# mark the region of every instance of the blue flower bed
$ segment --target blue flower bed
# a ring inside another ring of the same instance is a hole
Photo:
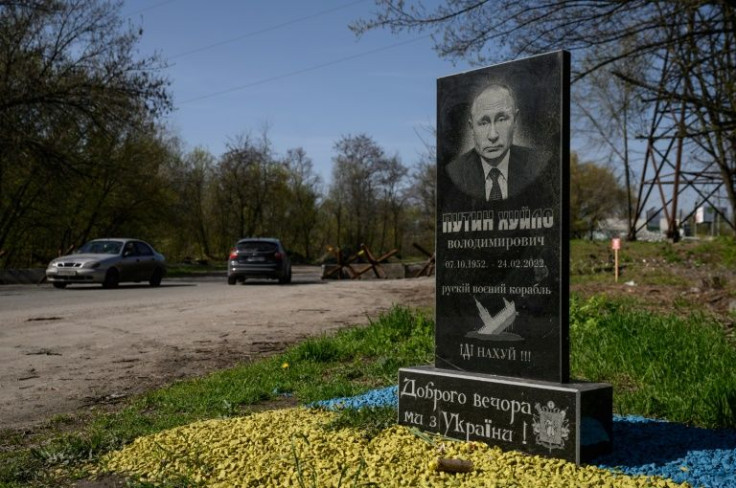
[[[709,430],[635,416],[614,416],[614,447],[613,452],[596,460],[595,464],[603,468],[631,475],[661,476],[679,483],[686,482],[695,487],[714,488],[736,488],[736,430],[730,429]],[[340,398],[315,403],[316,406],[334,410],[338,409],[392,406],[398,407],[398,386],[373,390],[360,396]]]

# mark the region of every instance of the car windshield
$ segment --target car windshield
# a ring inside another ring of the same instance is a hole
[[[118,241],[92,241],[85,244],[76,251],[77,254],[119,254],[121,249],[122,243]]]
[[[246,241],[244,242],[240,242],[237,244],[237,248],[239,251],[262,252],[269,252],[277,250],[277,246],[274,242],[260,241]]]

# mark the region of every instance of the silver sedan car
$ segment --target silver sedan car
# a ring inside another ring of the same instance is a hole
[[[53,259],[46,269],[47,280],[57,288],[63,288],[70,284],[81,283],[100,283],[106,288],[115,288],[121,282],[147,282],[152,286],[159,286],[166,272],[166,262],[164,256],[154,250],[152,246],[142,240],[122,238],[107,238],[90,241],[71,254]]]

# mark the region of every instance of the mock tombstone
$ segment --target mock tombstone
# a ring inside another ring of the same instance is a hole
[[[568,273],[564,273],[569,261],[568,227],[569,175],[569,104],[564,55],[552,54],[491,67],[438,80],[437,207],[436,271],[437,275],[436,367],[561,382],[569,379],[568,328]],[[500,199],[493,194],[494,185],[502,189]]]
[[[400,371],[399,421],[457,438],[482,441],[532,453],[555,456],[578,462],[610,448],[612,391],[610,385],[569,382],[569,104],[570,56],[562,51],[493,66],[437,80],[437,184],[435,365],[429,368],[405,368]]]

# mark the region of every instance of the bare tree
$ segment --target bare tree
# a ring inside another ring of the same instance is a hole
[[[380,208],[385,199],[396,199],[399,194],[400,181],[406,174],[406,170],[396,158],[387,157],[384,150],[369,136],[363,134],[355,136],[344,136],[335,145],[335,152],[332,181],[329,193],[329,206],[332,210],[336,222],[338,245],[345,244],[356,249],[363,243],[370,247],[375,244],[384,245],[380,241],[382,224]],[[379,242],[375,241],[379,233]]]
[[[216,177],[218,184],[218,206],[221,213],[219,217],[220,245],[228,246],[238,238],[249,236],[257,236],[270,231],[265,216],[270,211],[267,207],[272,204],[274,200],[271,194],[279,177],[280,164],[274,159],[271,143],[265,132],[261,139],[257,140],[248,135],[240,135],[235,141],[228,144],[226,152],[221,156]]]
[[[289,223],[288,228],[294,235],[288,240],[293,243],[292,247],[298,244],[300,250],[307,261],[312,258],[313,238],[318,223],[321,200],[321,178],[314,173],[312,160],[308,157],[303,148],[289,149],[284,160],[288,192],[287,202],[288,208],[285,220]]]
[[[185,257],[195,256],[208,258],[219,257],[212,254],[211,237],[211,223],[210,215],[218,210],[211,205],[215,176],[215,158],[207,150],[198,147],[187,153],[176,157],[167,176],[170,190],[176,194],[169,210],[171,227],[167,229],[173,239],[179,245],[175,255]]]
[[[397,155],[386,159],[379,181],[379,207],[381,215],[381,228],[378,249],[385,249],[390,233],[393,237],[391,247],[400,249],[402,238],[402,215],[408,195],[406,184],[406,177],[408,173],[408,168],[402,164]]]
[[[393,31],[431,31],[434,36],[435,48],[441,56],[466,60],[478,64],[503,61],[526,55],[533,55],[557,49],[566,49],[573,53],[573,83],[605,70],[636,89],[647,106],[647,114],[654,120],[662,106],[682,111],[682,116],[657,126],[657,132],[646,134],[652,138],[678,138],[678,162],[684,148],[692,143],[690,158],[716,164],[734,210],[736,211],[734,132],[736,128],[735,68],[736,64],[736,7],[732,1],[668,0],[448,0],[437,3],[401,0],[376,0],[378,11],[373,17],[354,22],[351,27],[358,35],[375,28],[387,28]],[[636,64],[647,69],[632,71],[623,68]],[[590,113],[597,113],[598,107],[588,106]]]
[[[332,183],[330,189],[330,197],[333,201],[340,246],[343,236],[347,244],[357,249],[363,243],[370,245],[373,237],[373,227],[370,223],[374,217],[376,196],[375,192],[376,188],[375,174],[384,156],[383,150],[367,135],[345,136],[335,143],[334,148],[337,154],[333,159]]]
[[[623,176],[626,193],[626,214],[629,230],[629,239],[635,238],[637,215],[637,189],[634,162],[643,158],[643,153],[634,149],[642,135],[646,132],[647,118],[651,116],[648,105],[643,101],[642,90],[628,83],[612,73],[611,68],[619,73],[628,73],[633,77],[647,70],[642,59],[623,59],[611,67],[591,73],[580,83],[573,99],[574,106],[577,111],[577,117],[573,117],[576,134],[587,137],[591,147],[603,152],[605,164],[613,168],[620,168],[619,174]]]
[[[412,241],[408,245],[419,244],[424,250],[433,249],[436,223],[435,216],[437,176],[436,149],[435,143],[422,139],[424,144],[424,150],[415,164],[411,173],[408,194],[409,211],[411,215],[409,223],[412,232]],[[436,131],[435,127],[426,128],[433,142],[436,137]]]

